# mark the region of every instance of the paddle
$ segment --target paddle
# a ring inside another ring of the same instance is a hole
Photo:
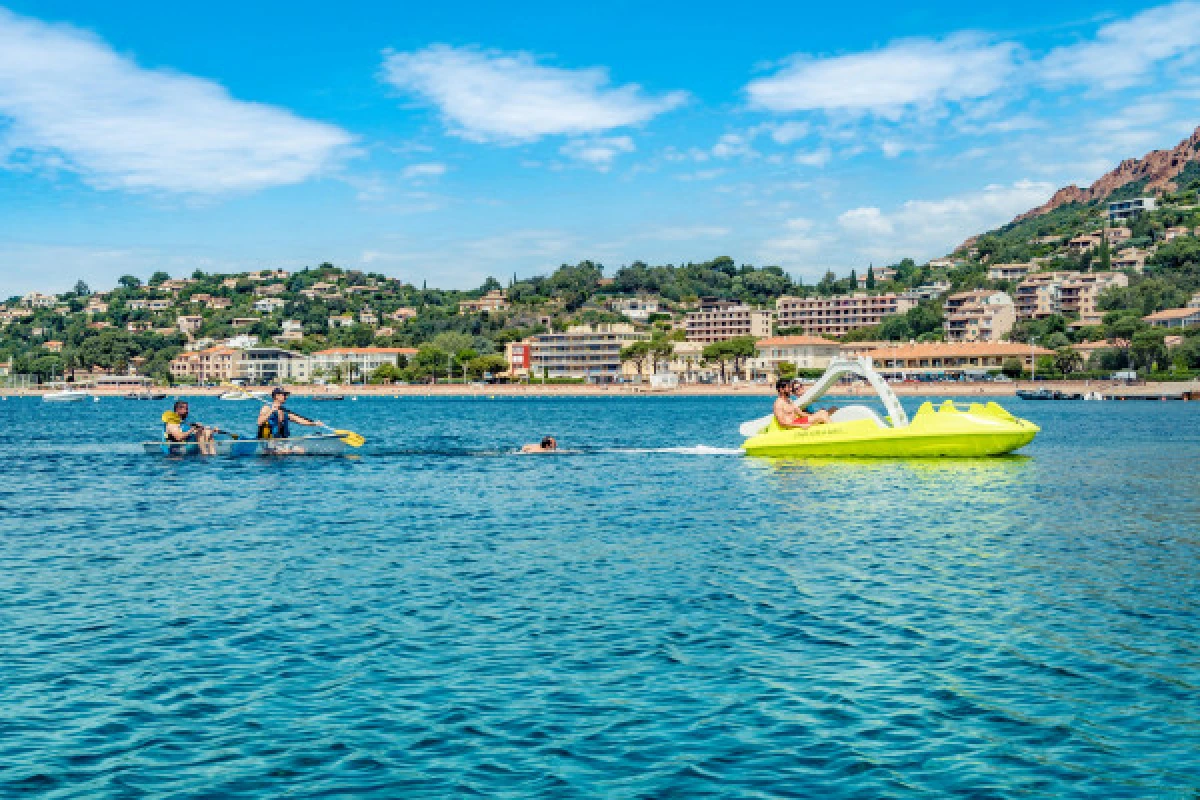
[[[356,448],[361,447],[366,441],[364,437],[353,431],[341,429],[335,429],[323,423],[318,423],[314,420],[308,418],[289,410],[291,416],[312,424],[317,424],[335,434],[347,445]],[[265,403],[270,404],[270,395],[263,392],[251,392],[251,394]]]

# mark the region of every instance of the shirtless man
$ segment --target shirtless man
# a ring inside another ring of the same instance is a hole
[[[784,428],[807,428],[814,424],[825,424],[830,422],[830,415],[828,411],[822,410],[809,414],[797,406],[792,399],[793,383],[785,379],[781,379],[776,382],[777,398],[774,403],[773,412],[777,423]]]
[[[548,436],[542,439],[540,443],[530,444],[524,445],[521,449],[521,453],[528,454],[552,452],[557,449],[557,441],[552,437]]]

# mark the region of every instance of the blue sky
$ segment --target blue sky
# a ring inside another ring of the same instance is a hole
[[[739,9],[716,3],[590,4],[205,3],[203,8],[160,3],[0,2],[0,297],[34,289],[64,290],[80,277],[100,289],[124,273],[218,271],[333,262],[439,286],[465,288],[589,258],[614,268],[639,258],[657,264],[730,255],[742,263],[779,264],[805,279],[912,256],[926,260],[1044,200],[1062,183],[1092,181],[1122,158],[1173,145],[1200,123],[1200,2],[1136,3],[876,4],[761,3]]]

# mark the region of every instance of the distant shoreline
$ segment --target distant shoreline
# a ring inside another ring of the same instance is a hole
[[[717,385],[688,385],[670,389],[652,389],[647,386],[566,384],[562,385],[518,384],[502,384],[481,386],[436,384],[415,386],[343,386],[333,390],[315,386],[289,386],[289,391],[296,397],[318,397],[328,395],[351,397],[479,397],[559,397],[582,396],[592,397],[695,396],[750,396],[769,397],[775,395],[772,386],[759,384]],[[1133,396],[1177,395],[1185,391],[1200,392],[1200,382],[1156,383],[1132,386],[1110,381],[1061,381],[1033,383],[1023,381],[1014,383],[947,383],[891,384],[896,394],[902,396],[953,397],[1013,397],[1018,389],[1032,388],[1051,389],[1080,393],[1095,391]],[[166,394],[170,397],[194,397],[217,396],[231,390],[227,387],[155,387],[153,392]],[[871,386],[838,386],[829,394],[841,396],[871,396],[875,394]],[[0,397],[39,397],[51,390],[0,389]],[[94,389],[87,392],[102,397],[122,397],[130,392],[125,389]],[[269,391],[270,387],[245,387],[252,391]]]

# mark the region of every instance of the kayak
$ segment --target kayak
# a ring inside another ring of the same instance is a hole
[[[308,455],[335,456],[344,455],[349,447],[339,435],[323,434],[285,439],[224,439],[214,440],[211,445],[194,442],[172,442],[160,441],[143,443],[144,452],[149,455],[182,456],[212,455],[230,457],[273,456],[297,456]]]
[[[814,425],[807,428],[781,428],[773,418],[765,430],[747,440],[743,446],[748,455],[819,457],[978,457],[1008,454],[1031,442],[1041,428],[1031,422],[1015,417],[996,403],[972,403],[964,411],[948,400],[936,408],[928,401],[922,404],[908,425],[895,428],[869,408],[854,406],[835,412],[830,423]]]
[[[887,412],[886,418],[867,406],[855,405],[835,410],[828,423],[790,428],[781,427],[773,416],[744,423],[739,430],[747,437],[742,446],[747,455],[805,457],[970,457],[993,456],[1010,453],[1031,442],[1041,429],[1034,423],[1014,416],[994,402],[970,404],[961,409],[948,399],[936,408],[930,401],[923,403],[911,420],[888,384],[873,370],[869,357],[853,359],[834,358],[826,371],[796,403],[803,409],[824,395],[843,377],[852,376],[866,380],[876,391]]]

